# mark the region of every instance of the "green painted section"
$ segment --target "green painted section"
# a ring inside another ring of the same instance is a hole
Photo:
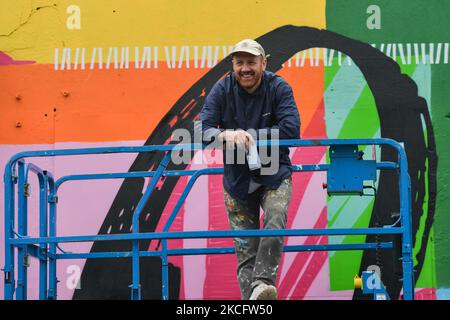
[[[370,43],[431,43],[447,42],[450,40],[449,25],[450,1],[442,0],[327,0],[326,5],[326,25],[327,29],[357,39]],[[367,13],[368,8],[373,5],[379,6],[380,12],[380,29],[368,29],[367,24],[367,20],[371,20],[372,12]]]
[[[423,268],[419,278],[417,279],[416,286],[418,288],[436,288],[437,281],[436,280],[436,274],[435,270],[436,258],[434,240],[434,233],[433,228],[431,230],[425,257],[425,260]]]
[[[359,250],[354,251],[340,251],[333,255],[330,255],[330,290],[334,291],[337,290],[348,290],[353,289],[353,277],[359,273],[360,262],[362,258],[363,251]],[[354,225],[353,228],[363,228],[368,227],[373,206],[373,200],[371,203],[361,215]],[[364,243],[366,236],[362,235],[358,235],[354,236],[348,236],[343,239],[343,244],[356,243]]]
[[[450,189],[450,105],[449,101],[450,83],[450,65],[436,65],[432,67],[432,111],[433,127],[436,141],[438,160],[436,212],[434,220],[434,225],[436,257],[436,275],[438,288],[450,288]]]
[[[340,131],[337,135],[338,138],[371,138],[376,135],[380,127],[379,120],[373,96],[367,84],[362,91],[356,103],[348,114]],[[331,290],[346,290],[353,289],[353,277],[359,273],[360,262],[362,257],[363,251],[339,251],[330,254],[330,286]],[[366,209],[362,212],[357,212],[354,207],[349,203],[351,197],[342,196],[346,198],[340,208],[336,208],[336,212],[333,218],[328,224],[329,227],[336,227],[336,221],[339,217],[344,226],[340,225],[338,227],[348,227],[361,228],[368,227],[374,203],[373,199],[367,198],[369,202],[366,206],[359,206]],[[325,68],[325,86],[327,89],[339,68],[336,58],[332,65]],[[339,243],[360,243],[365,241],[365,236],[349,236],[342,237]],[[349,214],[359,216],[353,226],[346,223]],[[329,210],[332,210],[332,201],[329,196],[327,200]],[[325,105],[325,108],[331,108],[334,106]],[[329,163],[329,158],[327,154],[326,162]]]
[[[339,139],[348,138],[373,138],[380,127],[379,118],[374,99],[369,87],[366,85],[363,90],[360,97],[346,119],[338,137]]]
[[[431,104],[430,108],[438,155],[436,209],[434,223],[427,246],[425,263],[417,284],[418,287],[431,288],[450,287],[450,220],[449,216],[450,192],[449,188],[450,174],[450,143],[450,111],[447,92],[450,92],[450,69],[448,64],[444,64],[444,44],[450,42],[449,22],[448,17],[450,13],[450,1],[434,0],[429,1],[415,0],[358,0],[328,0],[326,4],[327,29],[372,44],[379,48],[381,44],[390,44],[425,43],[427,52],[429,52],[429,43],[434,43],[434,53],[437,53],[437,44],[442,44],[439,64],[431,64],[431,82],[420,75],[415,80],[419,88],[419,95],[424,96]],[[338,138],[359,137],[377,129],[377,124],[366,119],[373,119],[373,100],[365,87],[361,97],[350,112],[340,133]],[[352,263],[359,265],[361,259],[355,256],[351,262],[349,255],[346,260],[341,257],[342,253],[337,253],[330,260],[331,286],[334,290],[351,289],[351,285],[342,280],[340,274]],[[403,73],[412,76],[416,68],[414,55],[410,66],[402,63],[397,49],[397,60]],[[369,14],[368,9],[380,11],[380,29],[369,29],[366,23],[374,17],[372,10]],[[335,62],[332,67],[325,67],[325,87],[328,87],[339,67]],[[426,214],[421,219],[417,236],[422,238]],[[428,212],[428,193],[423,208],[424,212]],[[364,221],[364,214],[371,215],[366,209],[358,221]],[[414,255],[420,249],[418,244],[414,249]],[[426,181],[426,191],[430,189]],[[428,175],[428,162],[426,175]]]
[[[341,138],[373,137],[379,129],[379,123],[374,100],[367,85],[363,90],[357,102],[348,115],[337,137]],[[441,262],[433,258],[440,255],[435,252],[435,242],[432,235],[427,245],[426,258],[422,271],[417,283],[417,288],[436,288],[437,283],[445,287],[448,282],[449,258],[448,251],[449,245],[448,233],[438,232],[436,246],[441,251],[447,250],[444,254],[445,259]],[[354,272],[359,270],[359,266],[362,253],[350,252],[337,252],[330,256],[330,286],[332,290],[346,290],[354,288],[352,283],[346,280],[354,276]],[[445,65],[434,65],[432,74],[433,84],[430,91],[430,80],[425,78],[421,73],[415,75],[415,80],[418,86],[420,95],[430,102],[429,91],[433,92],[433,101],[435,101],[436,90],[434,69],[438,69],[442,72]],[[444,166],[440,163],[438,174],[438,184],[445,188],[449,185],[441,182],[450,181],[450,172],[448,163]],[[335,60],[332,66],[325,67],[325,88],[328,88],[339,69],[339,64]],[[396,60],[401,68],[401,72],[413,78],[417,65],[412,57],[413,65],[402,64],[398,51]],[[449,140],[450,110],[437,121],[444,127],[444,135]],[[361,215],[354,227],[362,221],[367,222],[359,227],[367,227],[372,209],[373,202]],[[420,40],[403,40],[382,37],[382,42],[378,39],[368,37],[375,43],[404,42],[420,42]],[[443,212],[438,209],[443,208],[445,199],[438,198],[438,202],[436,214],[436,218],[442,217]],[[425,214],[421,219],[417,236],[420,240],[424,231]],[[343,205],[329,223],[330,228],[335,222],[341,213],[346,211]],[[423,208],[424,212],[428,213],[428,181],[426,181],[426,195]],[[358,239],[354,237],[345,237],[342,243],[349,243]],[[449,218],[443,224],[446,228],[437,228],[443,230],[449,230]],[[346,36],[351,32],[356,32],[355,28],[349,28],[347,23]],[[418,253],[420,241],[414,249],[414,254]],[[429,107],[432,111],[433,125],[435,124],[434,109]],[[335,31],[328,22],[333,20],[327,19],[328,29]],[[440,80],[448,85],[448,76]],[[442,134],[436,136],[437,141],[443,135]],[[441,171],[446,177],[445,181],[441,175]],[[330,197],[327,202],[330,206]],[[441,54],[441,62],[443,59],[443,54]],[[435,233],[432,228],[431,234]],[[327,5],[327,10],[331,9]],[[447,155],[449,149],[447,146]],[[438,275],[435,274],[438,269]]]

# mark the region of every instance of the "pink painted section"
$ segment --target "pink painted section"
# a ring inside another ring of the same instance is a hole
[[[437,300],[436,291],[436,289],[434,288],[416,288],[414,292],[414,299],[417,300]],[[402,298],[403,292],[403,288],[400,293],[399,299],[401,300]]]
[[[293,175],[293,197],[288,212],[288,219],[287,228],[296,229],[325,228],[327,224],[326,205],[326,193],[322,187],[322,183],[326,181],[326,172],[315,172],[313,173],[298,173]],[[281,262],[278,283],[280,299],[303,299],[307,297],[309,287],[314,283],[319,272],[328,259],[328,252],[300,252],[298,253],[288,253],[284,254]],[[315,164],[324,163],[326,148],[321,147],[315,148],[297,148],[292,158],[292,164]],[[324,104],[322,99],[310,124],[303,132],[303,139],[322,139],[327,137],[324,124]],[[285,244],[290,245],[313,244],[328,244],[328,237],[290,237],[285,240]]]
[[[415,291],[415,295],[414,295],[416,300],[437,300],[436,291],[436,289],[434,288],[426,288],[422,289],[416,289]]]
[[[96,235],[102,223],[122,182],[121,179],[110,180],[73,181],[62,184],[58,193],[59,198],[58,207],[58,220],[57,234],[61,236],[66,235]],[[116,172],[127,172],[136,154],[121,154],[119,155],[99,155],[44,158],[33,158],[28,160],[51,172],[56,178],[70,174]],[[5,145],[0,146],[0,166],[3,172],[6,163],[13,154],[23,151],[75,148],[99,147],[133,145],[139,146],[144,143],[140,141],[127,141],[125,142],[103,143],[60,143],[53,145],[27,145],[23,146]],[[60,281],[58,288],[58,299],[71,299],[73,294],[70,280],[74,273],[68,273],[70,265],[82,271],[85,260],[59,260],[57,274]],[[30,181],[32,187],[29,202],[29,235],[38,236],[38,198],[37,179],[32,175]],[[29,280],[28,299],[38,299],[38,282],[37,261],[32,258],[32,264],[29,270]],[[61,246],[65,251],[80,252],[89,252],[92,244],[88,243],[61,244]],[[4,234],[4,188],[2,183],[0,198],[2,216],[0,223],[2,234]],[[3,236],[0,241],[1,253],[5,245]],[[4,254],[0,258],[0,265],[4,266]],[[1,296],[3,299],[3,285],[1,285]]]
[[[323,263],[321,268],[317,274],[315,278],[304,297],[305,300],[351,300],[353,296],[353,290],[330,291],[329,282],[329,276],[330,272],[329,267],[329,260],[328,257],[324,263]]]
[[[209,220],[209,209],[208,176],[203,176],[198,178],[190,194],[186,200],[184,207],[185,208],[183,224],[183,231],[189,231],[208,230]],[[207,270],[206,259],[206,255],[196,255],[194,256],[183,256],[182,275],[182,279],[184,299],[196,299],[203,298],[203,293]],[[183,248],[203,248],[207,247],[207,239],[185,239],[183,242]],[[192,164],[189,169],[196,170],[206,168],[206,164]],[[195,163],[198,158],[202,157],[202,152],[197,152],[194,158]]]
[[[300,279],[306,274],[310,277],[312,276],[307,272],[309,267],[310,267],[310,263],[314,262],[313,256],[316,252],[300,252],[295,254],[294,258],[284,276],[279,283],[278,288],[279,286],[280,297],[286,299],[291,298],[295,298],[293,290],[295,290],[298,285],[303,286],[304,284]],[[306,237],[305,241],[301,244],[311,245],[327,243],[326,237]],[[311,228],[324,228],[326,225],[326,213],[323,207],[319,219]],[[284,265],[281,267],[286,268],[286,266]]]
[[[0,51],[0,66],[5,65],[15,65],[32,64],[36,62],[34,61],[25,61],[27,60],[20,61],[14,60],[8,55],[3,52]]]
[[[293,175],[293,196],[288,211],[288,217],[287,228],[292,229],[298,229],[313,228],[321,212],[326,205],[326,193],[322,188],[322,184],[326,179],[326,174],[323,172],[307,172],[303,173],[297,173]],[[323,163],[324,159],[324,150],[317,150],[317,148],[303,148],[297,150],[294,156],[293,163],[312,164]],[[282,280],[289,269],[296,256],[301,253],[286,253],[281,261],[280,270],[280,279]],[[305,241],[305,237],[290,237],[285,240],[285,244],[290,245],[302,245]],[[295,161],[295,158],[300,158],[301,160]]]
[[[325,262],[327,260],[328,254],[326,251],[317,251],[315,252],[311,252],[307,254],[308,261],[305,266],[299,274],[298,281],[294,285],[287,298],[300,300],[305,298],[307,291],[312,284],[315,280],[318,273]],[[326,227],[326,208],[324,208],[316,225],[316,228],[322,229]],[[328,239],[325,235],[320,237],[316,237],[315,244],[323,245],[328,243]],[[295,263],[289,272],[298,273],[295,269],[296,264]]]

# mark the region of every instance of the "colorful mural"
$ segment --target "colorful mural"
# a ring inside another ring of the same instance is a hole
[[[449,166],[448,161],[449,110],[446,102],[449,42],[447,15],[450,5],[439,1],[395,1],[312,0],[267,2],[261,1],[214,2],[214,9],[208,1],[102,1],[4,1],[0,16],[0,110],[0,164],[2,168],[12,155],[20,151],[88,147],[165,144],[170,142],[174,130],[183,128],[193,132],[193,124],[211,87],[232,69],[226,58],[234,43],[244,38],[256,38],[271,56],[267,68],[284,77],[292,86],[301,117],[301,138],[392,138],[404,143],[408,155],[410,176],[412,180],[414,257],[417,299],[447,298],[450,285],[447,226]],[[390,251],[290,252],[283,255],[278,282],[280,299],[369,299],[353,288],[353,276],[377,265],[393,299],[401,298],[399,264]],[[364,227],[391,224],[399,206],[395,174],[384,172],[377,177],[377,197],[329,197],[321,187],[327,176],[322,172],[294,174],[293,194],[288,213],[288,228]],[[57,235],[113,234],[130,232],[132,214],[149,182],[147,178],[66,183],[59,192]],[[236,259],[234,255],[207,255],[203,256],[176,256],[169,259],[170,299],[239,299],[240,295],[235,273]],[[123,259],[61,260],[58,264],[58,298],[63,299],[130,299],[131,260]],[[170,230],[229,230],[223,200],[221,176],[206,176],[199,178]],[[161,159],[160,153],[64,157],[32,160],[57,176],[69,174],[153,170]],[[146,205],[140,221],[141,232],[160,231],[189,179],[172,177],[162,180]],[[159,299],[161,295],[161,260],[145,256],[141,261],[142,299]],[[334,237],[289,237],[286,244],[312,244],[386,241],[386,237],[362,236]],[[60,245],[67,252],[129,251],[130,243],[117,241]],[[298,148],[291,151],[292,162],[298,164],[316,164],[329,162],[325,148]],[[232,246],[232,239],[169,240],[169,248]],[[31,180],[29,235],[38,235],[36,181]],[[212,155],[196,153],[189,165],[169,164],[168,169],[196,169],[214,165],[195,160]],[[29,298],[36,299],[38,282],[37,262],[32,261],[29,270]],[[395,156],[391,150],[367,147],[364,151],[369,157],[390,161]],[[158,242],[141,241],[141,250],[156,250]],[[0,201],[4,201],[3,186]]]

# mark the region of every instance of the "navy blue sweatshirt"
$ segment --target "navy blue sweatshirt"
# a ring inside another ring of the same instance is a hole
[[[229,74],[214,85],[206,98],[199,117],[202,125],[202,140],[208,143],[214,140],[219,133],[227,129],[254,129],[257,133],[257,139],[262,138],[271,139],[270,129],[278,129],[280,139],[300,139],[300,118],[291,87],[283,78],[269,71],[265,71],[260,86],[251,94],[246,91],[238,84],[233,73]],[[224,151],[224,173],[223,182],[225,190],[234,197],[245,201],[248,196],[250,178],[257,183],[276,190],[283,180],[291,175],[289,148],[282,147],[279,152],[279,169],[274,175],[263,175],[259,170],[250,171],[247,163],[239,164],[227,164]]]

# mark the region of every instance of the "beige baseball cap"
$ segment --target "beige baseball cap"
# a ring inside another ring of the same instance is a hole
[[[238,52],[246,52],[251,54],[257,56],[261,55],[264,59],[266,57],[265,52],[263,48],[259,43],[254,40],[250,39],[244,39],[236,44],[230,54],[232,55]]]

